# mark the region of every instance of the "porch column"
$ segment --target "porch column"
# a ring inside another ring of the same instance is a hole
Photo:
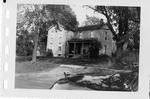
[[[66,47],[66,57],[68,57],[70,53],[69,54],[70,45],[69,47],[69,42],[67,42]]]
[[[74,41],[74,54],[76,54],[76,43]]]
[[[83,54],[83,50],[84,44],[82,41],[81,52],[81,54]]]

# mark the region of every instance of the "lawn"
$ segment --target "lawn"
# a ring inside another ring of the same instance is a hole
[[[81,58],[77,59],[73,58],[55,58],[53,57],[49,58],[43,57],[39,57],[37,58],[37,62],[35,63],[31,63],[31,57],[17,57],[16,60],[16,73],[27,73],[36,72],[47,71],[55,68],[61,65],[61,64],[70,65],[76,65],[90,67],[96,67],[106,65],[104,66],[108,67],[107,60],[104,58],[97,58],[99,59],[92,58],[94,59],[84,58],[83,59]]]

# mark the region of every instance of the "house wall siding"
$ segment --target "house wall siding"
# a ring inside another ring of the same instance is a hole
[[[94,30],[86,31],[76,32],[75,34],[75,38],[86,39],[96,38],[100,43],[101,41],[102,47],[102,48],[99,52],[99,54],[106,54],[111,56],[111,55],[116,49],[115,43],[113,39],[113,36],[111,32],[108,28],[109,27],[104,26],[106,27],[103,27],[103,29]],[[80,33],[82,33],[82,38],[80,38]],[[92,33],[93,35],[91,38],[91,32],[94,32]],[[106,46],[106,50],[105,52],[105,48]]]
[[[66,52],[67,54],[67,49],[66,45],[67,41],[73,38],[76,39],[87,39],[96,38],[100,43],[101,41],[102,47],[103,48],[99,51],[99,55],[102,54],[107,54],[111,56],[112,53],[116,51],[116,48],[115,43],[113,39],[113,36],[111,32],[108,28],[107,26],[103,26],[102,29],[93,30],[77,32],[74,33],[74,32],[66,30],[62,27],[60,25],[60,30],[58,30],[54,25],[53,27],[49,29],[48,33],[47,46],[47,50],[49,49],[53,50],[52,51],[54,57],[60,56],[58,55],[61,54],[61,56],[65,56]],[[59,46],[61,46],[61,50],[59,50]],[[51,43],[53,46],[51,49]],[[81,34],[82,32],[82,38],[81,36],[80,32]],[[91,31],[92,33],[92,38],[91,35]],[[106,51],[105,49],[106,47]]]
[[[54,27],[51,28],[48,32],[47,50],[50,49],[51,49],[54,57],[56,57],[60,55],[62,56],[66,56],[65,55],[66,41],[71,39],[74,35],[74,33],[70,31],[65,30],[63,27],[60,27],[60,30],[56,29],[55,25]],[[53,48],[51,48],[51,44],[53,44]],[[61,50],[59,50],[59,46],[61,46]]]

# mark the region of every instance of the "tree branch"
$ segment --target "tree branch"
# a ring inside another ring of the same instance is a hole
[[[108,11],[106,9],[104,5],[103,10],[104,11],[99,11],[99,10],[87,5],[87,7],[99,13],[104,15],[107,19],[107,25],[110,30],[116,39],[117,37],[117,35],[113,28],[111,24],[110,19],[108,15]]]
[[[107,12],[108,12],[104,6],[105,16],[107,19],[107,21],[108,25],[107,25],[111,31],[115,38],[117,38],[117,35],[113,28],[113,26],[111,24],[109,16]]]

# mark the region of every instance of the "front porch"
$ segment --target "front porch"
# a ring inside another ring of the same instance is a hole
[[[67,53],[67,57],[71,58],[69,57],[76,58],[90,58],[97,57],[99,54],[99,48],[97,47],[100,47],[95,45],[98,43],[96,40],[86,40],[78,39],[76,40],[71,40],[67,42],[67,49],[68,49]]]

